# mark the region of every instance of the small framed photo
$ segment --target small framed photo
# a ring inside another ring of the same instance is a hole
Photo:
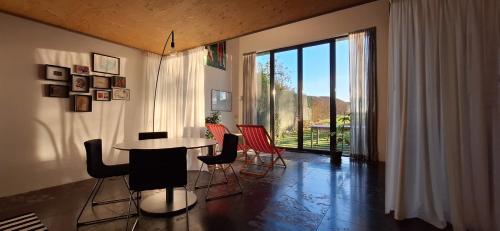
[[[111,77],[113,78],[113,85],[112,85],[113,87],[122,88],[126,88],[126,79],[125,77],[117,76],[115,76]]]
[[[92,71],[95,72],[110,74],[115,75],[120,75],[120,59],[116,57],[101,54],[97,53],[92,53]]]
[[[111,87],[111,79],[110,77],[102,76],[93,76],[92,79],[92,86],[93,88],[102,89],[110,89]]]
[[[96,101],[111,101],[111,91],[107,90],[95,90],[95,96],[94,96]]]
[[[214,111],[229,111],[229,113],[232,109],[232,97],[231,92],[222,91],[218,90],[212,89],[211,96],[211,110]]]
[[[77,112],[91,112],[92,110],[92,96],[88,95],[71,95],[72,108],[72,111]]]
[[[130,89],[117,88],[113,88],[112,93],[112,99],[115,100],[130,100]]]
[[[48,84],[47,87],[47,96],[52,97],[64,98],[68,98],[69,96],[69,86],[61,85],[56,85]]]
[[[44,77],[48,80],[63,81],[69,81],[71,76],[71,72],[70,68],[52,65],[47,65],[49,64],[45,65],[46,72],[46,76]]]
[[[89,66],[75,65],[74,66],[74,72],[77,74],[88,75],[90,74],[90,70]]]
[[[90,84],[90,78],[89,76],[77,75],[72,75],[71,86],[71,91],[74,92],[89,92]]]

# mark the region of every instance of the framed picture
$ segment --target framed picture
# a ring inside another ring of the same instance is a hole
[[[46,72],[46,76],[44,77],[48,80],[63,81],[69,81],[71,76],[71,72],[70,68],[58,66],[50,65],[46,64],[48,65],[45,65]]]
[[[96,101],[111,101],[111,91],[107,90],[95,90],[95,94],[94,96]]]
[[[130,89],[117,88],[113,88],[112,93],[112,99],[115,100],[130,100]]]
[[[216,90],[213,89],[211,93],[211,110],[214,111],[231,111],[232,109],[232,100],[231,93],[229,92],[224,91]]]
[[[227,42],[224,41],[216,43],[207,46],[207,65],[210,66],[224,70],[226,69],[226,43]]]
[[[71,86],[71,91],[74,92],[89,92],[90,84],[90,78],[89,76],[77,75],[72,75]]]
[[[91,112],[92,110],[92,96],[88,95],[71,95],[72,108],[72,111],[77,112]]]
[[[113,77],[113,82],[112,86],[114,87],[121,88],[126,88],[126,79],[125,77],[117,76],[113,76],[112,79]]]
[[[116,57],[101,54],[97,53],[92,53],[92,71],[95,72],[104,73],[109,74],[120,75],[120,59]]]
[[[90,73],[90,68],[87,66],[78,65],[74,65],[74,71],[76,74],[89,75]]]
[[[69,86],[61,85],[56,85],[48,84],[47,87],[47,96],[52,97],[64,98],[68,98],[69,96]]]
[[[92,78],[92,86],[93,88],[102,89],[110,89],[111,87],[111,79],[110,77],[102,76],[98,76],[94,75]]]

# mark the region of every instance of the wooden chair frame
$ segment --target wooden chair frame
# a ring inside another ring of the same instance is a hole
[[[248,160],[248,155],[245,153],[246,158],[244,166],[240,172],[240,173],[245,174],[253,175],[262,177],[267,175],[268,172],[276,166],[282,167],[286,168],[286,164],[284,160],[281,155],[282,151],[281,151],[275,146],[274,139],[272,139],[267,131],[264,126],[260,125],[236,125],[242,134],[245,140],[247,147],[247,151],[251,149],[255,152],[255,156],[250,160]],[[246,142],[247,138],[241,127],[257,127],[262,128],[268,141],[268,145],[270,145],[271,149],[271,163],[265,163],[260,156],[261,152],[254,149],[249,145],[249,142]],[[260,173],[249,171],[247,169],[249,165],[254,165],[266,167],[266,172]],[[257,158],[260,163],[258,164],[254,163]],[[281,160],[282,164],[277,164],[278,159]],[[275,159],[274,155],[278,156]]]

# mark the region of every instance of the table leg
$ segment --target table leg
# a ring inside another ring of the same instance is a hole
[[[186,204],[185,200],[186,194],[183,188],[169,188],[164,191],[151,195],[143,199],[140,204],[141,209],[144,213],[152,215],[159,215],[168,214],[166,215],[174,214],[186,209]],[[189,209],[196,204],[197,200],[196,194],[188,190],[187,196],[188,204]]]

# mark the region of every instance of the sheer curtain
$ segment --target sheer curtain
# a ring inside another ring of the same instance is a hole
[[[498,137],[494,138],[493,124],[498,120],[498,100],[495,95],[495,85],[498,66],[498,1],[466,0],[440,1],[431,0],[405,1],[392,0],[390,8],[389,98],[388,156],[386,166],[386,213],[393,211],[396,219],[418,217],[440,228],[444,228],[449,221],[455,230],[499,230],[500,226],[494,224],[499,218],[498,207],[493,206],[500,200],[498,186],[500,179],[493,173],[500,167],[498,163],[498,150],[493,145],[499,142]]]
[[[377,161],[376,134],[376,99],[375,44],[375,29],[371,29],[349,34],[349,54],[350,78],[351,136],[351,157],[363,160]]]
[[[204,117],[205,115],[205,92],[204,88],[205,74],[204,69],[206,53],[205,49],[201,47],[178,54],[165,57],[162,62],[158,83],[156,103],[156,111],[154,116],[155,122],[155,131],[167,131],[170,137],[201,137],[202,129],[205,125]],[[160,56],[152,53],[145,54],[145,76],[146,82],[144,92],[145,92],[144,127],[147,131],[152,131],[154,92],[157,73]],[[197,170],[198,162],[195,155],[189,155],[188,164],[188,168]]]
[[[255,52],[247,54],[244,54],[243,67],[243,123],[248,124],[252,124],[256,123],[257,113],[257,109],[256,94],[257,90],[256,81],[256,66],[255,62],[256,58],[256,53]]]

